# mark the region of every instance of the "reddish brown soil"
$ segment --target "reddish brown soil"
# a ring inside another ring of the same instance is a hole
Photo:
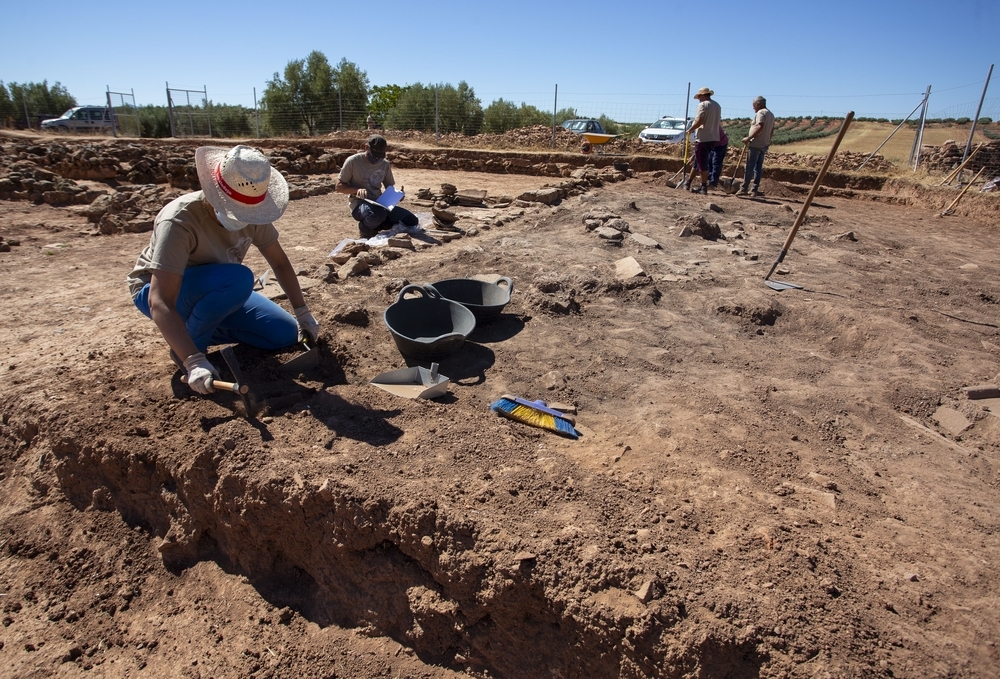
[[[314,277],[337,242],[356,233],[342,196],[331,194],[294,201],[277,226],[323,328],[320,368],[290,380],[276,371],[281,357],[237,346],[237,356],[258,399],[300,394],[248,421],[231,395],[195,396],[181,383],[155,327],[132,307],[123,281],[149,234],[96,235],[77,209],[0,200],[0,236],[21,242],[0,255],[0,372],[0,674],[6,677],[78,676],[143,677],[995,677],[998,655],[1000,399],[968,400],[962,387],[998,383],[1000,346],[996,203],[970,195],[963,216],[933,217],[955,194],[895,185],[878,193],[818,198],[774,277],[806,287],[777,293],[763,284],[804,198],[799,188],[770,181],[764,201],[666,189],[663,176],[648,174],[601,186],[553,205],[455,209],[469,236],[406,254],[357,277],[325,283]],[[479,326],[462,349],[440,362],[451,383],[448,396],[432,401],[399,399],[368,384],[380,372],[406,366],[381,318],[404,280],[417,283],[492,273],[514,279],[513,298],[499,318]],[[581,438],[575,441],[493,415],[488,406],[503,393],[575,405]],[[540,177],[404,170],[398,178],[411,193],[443,183],[512,196],[542,186]],[[584,224],[612,216],[660,245],[608,245]],[[678,223],[695,215],[720,225],[725,239],[679,238]],[[614,264],[631,255],[648,275],[619,281]]]

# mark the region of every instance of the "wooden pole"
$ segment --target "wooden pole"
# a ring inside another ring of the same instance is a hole
[[[812,202],[845,135],[854,117],[854,111],[849,111],[847,115],[829,153],[816,177],[813,185],[783,245],[778,257],[765,277],[766,282],[774,272],[776,268],[783,260],[799,228],[803,224],[808,210]]]
[[[940,217],[945,216],[951,213],[953,209],[968,190],[975,182],[986,168],[985,164],[980,170],[966,186],[962,190],[952,203],[943,211],[938,216]]]
[[[943,180],[938,186],[943,186],[953,180],[962,170],[975,156],[984,144],[983,142],[980,142],[970,155]]]

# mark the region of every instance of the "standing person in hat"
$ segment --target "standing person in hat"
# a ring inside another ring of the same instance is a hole
[[[204,355],[210,345],[240,342],[271,351],[295,344],[301,331],[315,341],[320,327],[307,307],[295,273],[278,240],[278,233],[272,223],[282,215],[288,204],[288,187],[284,178],[259,150],[240,145],[233,148],[201,147],[196,150],[195,163],[202,190],[180,196],[166,205],[156,216],[149,245],[141,253],[127,281],[135,306],[155,323],[170,348],[171,358],[187,372],[188,385],[202,395],[214,391],[210,383],[220,374]],[[294,316],[253,289],[255,276],[242,262],[251,244],[259,249],[293,306]]]
[[[696,144],[694,158],[694,164],[690,176],[684,184],[684,189],[691,190],[691,183],[696,175],[700,175],[702,185],[695,190],[707,195],[711,152],[718,142],[721,119],[721,106],[710,97],[715,93],[711,89],[704,87],[699,89],[693,98],[700,101],[694,120],[688,132],[694,131],[696,135]]]
[[[380,135],[370,135],[367,141],[367,150],[350,156],[345,162],[340,172],[335,192],[351,196],[350,204],[352,217],[359,222],[359,233],[361,238],[368,239],[400,222],[409,227],[417,226],[419,219],[409,211],[396,205],[390,210],[374,202],[382,195],[383,187],[394,186],[394,179],[389,161],[386,159],[387,143],[386,139]]]
[[[754,197],[760,196],[759,186],[762,178],[762,168],[764,157],[769,147],[775,123],[775,118],[772,112],[766,108],[766,99],[762,96],[758,96],[753,100],[752,105],[755,115],[747,136],[742,139],[743,143],[748,145],[748,152],[743,182],[737,195],[745,196],[749,193]],[[752,193],[749,192],[752,177],[753,184]]]

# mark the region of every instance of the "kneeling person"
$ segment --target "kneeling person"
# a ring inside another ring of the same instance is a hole
[[[294,345],[302,331],[315,341],[320,328],[306,305],[295,272],[278,240],[278,233],[272,222],[281,216],[288,205],[288,184],[259,150],[240,145],[233,148],[199,147],[194,158],[202,190],[180,196],[165,206],[156,217],[149,245],[143,250],[127,280],[136,308],[154,321],[171,350],[171,358],[187,372],[188,385],[202,395],[214,391],[210,384],[220,373],[204,356],[210,345],[241,342],[270,351]],[[253,289],[255,276],[242,262],[251,244],[259,249],[293,306],[294,316]]]

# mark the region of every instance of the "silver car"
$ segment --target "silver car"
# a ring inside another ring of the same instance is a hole
[[[684,119],[666,116],[664,116],[647,127],[639,133],[638,138],[641,142],[650,143],[661,143],[661,144],[682,142],[684,139],[684,134],[687,126]]]
[[[61,133],[72,132],[92,131],[111,132],[114,128],[112,111],[106,107],[90,106],[79,106],[70,109],[58,118],[41,121],[41,129],[53,130]]]

